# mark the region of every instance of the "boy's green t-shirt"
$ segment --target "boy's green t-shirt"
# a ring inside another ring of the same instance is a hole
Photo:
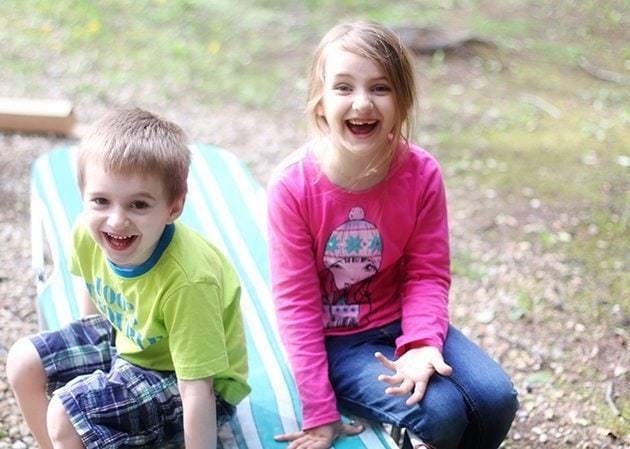
[[[119,355],[130,362],[144,368],[161,371],[174,371],[179,379],[190,380],[212,377],[215,390],[229,403],[236,404],[248,394],[250,389],[247,383],[247,359],[242,319],[240,308],[240,286],[238,277],[228,260],[215,247],[194,231],[182,223],[167,226],[152,256],[143,265],[129,269],[119,267],[110,262],[84,226],[79,224],[74,231],[72,259],[70,265],[71,272],[83,278],[92,299],[101,313],[108,318],[116,330],[116,347]]]

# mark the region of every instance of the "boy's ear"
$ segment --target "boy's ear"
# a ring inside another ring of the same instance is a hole
[[[169,218],[169,223],[173,222],[180,216],[183,211],[183,209],[185,201],[185,194],[179,197],[172,202],[171,207]]]

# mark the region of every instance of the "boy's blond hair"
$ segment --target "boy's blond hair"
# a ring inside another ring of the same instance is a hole
[[[367,21],[340,23],[328,31],[321,40],[315,52],[308,79],[308,96],[306,112],[315,128],[324,135],[328,130],[325,118],[317,113],[323,97],[325,82],[325,62],[330,49],[343,50],[366,58],[381,67],[395,94],[396,112],[394,128],[394,143],[386,154],[381,155],[370,165],[369,169],[375,169],[390,162],[401,139],[408,141],[413,127],[413,112],[416,101],[416,85],[411,54],[393,31],[381,24]]]
[[[187,178],[190,162],[190,152],[185,134],[178,125],[138,108],[119,110],[109,113],[95,123],[81,141],[78,157],[78,183],[82,194],[87,174],[85,169],[88,161],[102,164],[105,171],[123,174],[132,173],[157,175],[162,181],[167,201],[172,202],[184,196],[187,191]]]

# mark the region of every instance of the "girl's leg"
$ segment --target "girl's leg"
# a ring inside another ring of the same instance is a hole
[[[49,403],[47,392],[47,378],[39,355],[34,346],[28,338],[22,338],[15,343],[9,351],[6,364],[6,370],[8,381],[13,391],[20,409],[29,428],[41,449],[53,449],[48,433],[46,420]]]
[[[405,403],[406,397],[392,396],[385,394],[386,384],[378,380],[379,374],[392,374],[374,358],[374,352],[379,351],[389,358],[394,359],[395,340],[400,334],[400,323],[395,323],[381,328],[345,337],[327,337],[326,342],[328,353],[330,376],[341,410],[347,413],[376,421],[389,423],[409,429],[425,442],[437,449],[457,449],[469,423],[465,401],[456,385],[439,375],[434,375],[430,381],[424,399],[418,404],[409,408]]]
[[[476,346],[451,326],[444,353],[446,362],[453,366],[454,372],[451,377],[433,376],[423,400],[416,406],[409,407],[403,402],[407,399],[384,394],[386,385],[376,379],[379,374],[387,372],[373,356],[376,350],[393,359],[395,338],[401,334],[399,322],[382,328],[346,337],[329,337],[327,341],[330,375],[341,408],[349,413],[407,428],[427,443],[438,449],[473,448],[497,448],[504,437],[513,418],[516,406],[514,390],[501,368]]]
[[[494,449],[499,447],[510,428],[518,406],[517,393],[505,371],[479,347],[467,338],[454,327],[450,326],[443,353],[446,362],[453,367],[453,373],[449,378],[460,390],[466,402],[471,422],[466,431],[460,447],[463,449],[482,448]]]

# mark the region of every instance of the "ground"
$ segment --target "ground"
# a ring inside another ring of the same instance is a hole
[[[110,107],[134,104],[159,112],[181,124],[194,141],[220,144],[245,160],[262,183],[267,180],[272,166],[307,138],[306,120],[302,114],[305,64],[318,36],[338,17],[369,17],[395,24],[410,21],[472,31],[496,43],[498,48],[467,48],[458,52],[416,57],[420,99],[415,139],[441,160],[447,185],[454,271],[450,310],[453,323],[495,357],[512,377],[522,405],[504,448],[621,448],[630,445],[629,361],[628,246],[628,175],[630,138],[628,25],[623,2],[571,2],[505,1],[400,2],[400,6],[379,10],[380,1],[364,12],[352,1],[307,1],[304,8],[278,1],[287,11],[253,1],[237,20],[228,3],[217,2],[216,11],[193,2],[145,1],[131,5],[113,1],[107,10],[76,2],[4,2],[0,9],[1,63],[0,96],[71,97],[79,121],[87,124]],[[4,365],[7,350],[18,337],[37,330],[34,280],[30,269],[29,172],[33,158],[55,146],[76,142],[64,137],[0,132],[0,449],[34,447],[6,384]],[[161,6],[162,14],[136,14],[146,5]],[[124,27],[129,45],[110,39]],[[159,32],[160,26],[182,39],[171,39]],[[214,57],[220,64],[203,65]],[[277,34],[278,26],[291,32]]]

